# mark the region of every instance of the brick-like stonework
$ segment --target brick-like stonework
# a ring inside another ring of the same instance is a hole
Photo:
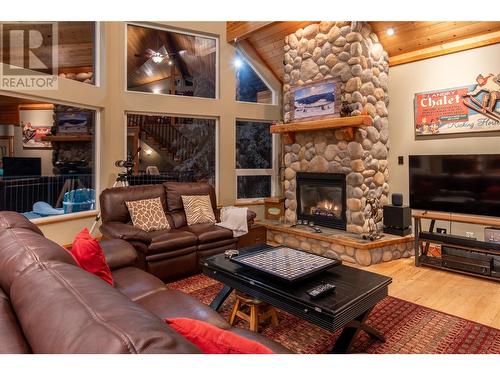
[[[353,109],[352,115],[358,115],[365,111],[373,118],[374,125],[363,129],[357,129],[353,140],[346,139],[345,132],[332,130],[296,133],[295,143],[285,146],[284,162],[285,166],[284,178],[285,204],[286,208],[285,217],[288,222],[294,222],[296,218],[296,171],[345,173],[347,177],[347,231],[355,233],[369,232],[366,213],[372,208],[366,204],[366,198],[372,194],[379,198],[381,206],[388,204],[389,182],[389,171],[387,167],[387,156],[389,147],[388,132],[388,56],[367,22],[320,22],[298,30],[286,37],[284,51],[285,70],[283,91],[284,105],[284,120],[289,123],[292,105],[291,87],[332,78],[337,78],[341,83],[341,100],[350,103]]]
[[[372,249],[359,249],[330,242],[313,239],[297,235],[275,231],[267,229],[267,243],[273,243],[282,244],[327,257],[336,258],[340,257],[344,262],[355,263],[364,266],[390,261],[396,259],[409,257],[414,255],[414,241],[402,243],[387,245]]]

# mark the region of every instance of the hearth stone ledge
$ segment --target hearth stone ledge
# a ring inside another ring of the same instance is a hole
[[[269,229],[268,227],[267,234],[267,243],[274,244],[284,245],[303,250],[312,253],[332,258],[340,258],[345,262],[368,266],[397,259],[410,257],[414,255],[414,240],[408,238],[406,242],[385,245],[370,249],[366,248],[357,248],[328,241],[323,241],[303,236],[299,234],[291,234]]]

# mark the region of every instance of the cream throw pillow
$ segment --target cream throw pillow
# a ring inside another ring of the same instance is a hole
[[[134,226],[148,232],[164,229],[170,229],[170,226],[168,222],[159,197],[156,198],[125,202],[128,209]]]
[[[212,208],[211,201],[209,195],[205,195],[201,196],[199,195],[187,196],[181,195],[188,225],[198,224],[205,223],[215,223],[216,221],[214,213]]]

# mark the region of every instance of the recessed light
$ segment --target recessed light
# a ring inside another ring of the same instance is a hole
[[[235,67],[238,69],[239,68],[243,65],[243,63],[241,59],[239,58],[235,58],[233,62]]]
[[[390,36],[394,35],[394,28],[390,27],[386,30],[388,36]]]

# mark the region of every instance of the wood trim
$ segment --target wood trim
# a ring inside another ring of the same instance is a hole
[[[54,109],[54,105],[53,104],[45,103],[34,103],[32,104],[19,104],[18,106],[18,110],[52,110]]]
[[[247,38],[254,33],[276,22],[268,21],[227,21],[226,24],[226,39],[228,43],[232,43],[237,42],[243,40]]]
[[[42,141],[55,142],[83,142],[92,141],[92,135],[84,134],[80,134],[82,135],[50,135],[42,136],[41,139]]]
[[[336,129],[350,127],[360,127],[371,126],[373,123],[371,116],[367,115],[359,115],[361,116],[341,117],[307,121],[273,125],[270,128],[271,133],[285,133],[330,129]]]
[[[362,242],[357,241],[351,237],[347,236],[343,236],[339,234],[335,235],[320,234],[306,230],[295,228],[281,224],[273,224],[269,222],[262,221],[258,221],[258,223],[264,225],[267,229],[275,231],[308,238],[342,245],[363,250],[369,250],[385,246],[415,241],[414,240],[414,236],[410,235],[403,237],[394,236],[386,234],[382,239],[374,241]]]
[[[87,211],[72,213],[53,216],[34,219],[30,220],[38,226],[41,225],[63,222],[85,218],[94,217],[98,214],[98,210],[90,210],[92,211]]]
[[[248,200],[240,199],[236,201],[235,200],[234,206],[239,207],[249,206],[264,205],[264,199],[260,199]]]
[[[456,41],[449,42],[439,45],[421,49],[398,55],[391,56],[389,59],[389,66],[395,66],[408,63],[444,55],[480,47],[495,44],[500,42],[500,31],[489,33],[470,38],[463,39]]]
[[[480,225],[489,226],[500,227],[500,218],[491,217],[475,215],[453,213],[449,213],[433,211],[427,211],[413,210],[411,215],[415,218],[434,220],[439,220],[457,222]]]

